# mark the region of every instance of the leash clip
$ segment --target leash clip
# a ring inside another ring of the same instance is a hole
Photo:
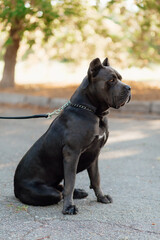
[[[53,118],[51,117],[54,115],[59,115],[63,109],[67,107],[67,106],[71,104],[71,103],[69,100],[68,102],[58,109],[57,109],[50,113],[47,113],[48,117],[47,115],[47,119]]]
[[[47,119],[50,119],[52,117],[51,113],[47,113]]]

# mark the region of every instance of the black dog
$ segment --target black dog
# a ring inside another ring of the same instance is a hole
[[[80,86],[73,95],[70,103],[63,111],[53,122],[45,134],[41,136],[25,155],[19,164],[16,170],[14,180],[14,189],[15,195],[21,201],[26,204],[38,206],[44,206],[57,203],[64,197],[63,214],[75,214],[79,211],[73,203],[73,198],[82,198],[88,195],[84,190],[78,189],[74,189],[76,174],[86,169],[89,175],[91,187],[94,191],[98,202],[105,203],[111,203],[113,199],[108,195],[104,195],[100,187],[100,179],[98,167],[98,157],[101,149],[107,141],[108,135],[107,116],[106,118],[107,110],[110,107],[118,109],[131,99],[131,88],[127,85],[121,82],[122,78],[118,72],[109,66],[107,57],[102,64],[98,57],[90,63],[87,75]],[[60,183],[64,178],[64,189]]]

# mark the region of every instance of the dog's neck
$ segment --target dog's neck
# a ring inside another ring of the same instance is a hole
[[[98,103],[97,99],[95,97],[89,89],[89,87],[87,83],[89,78],[85,77],[82,83],[77,89],[70,99],[72,103],[82,105],[87,107],[93,110],[97,116],[101,118],[102,117],[107,114],[108,114],[108,111],[107,111],[109,107],[105,105],[104,107],[103,104]]]
[[[72,95],[71,99],[70,99],[73,104],[82,105],[87,107],[93,110],[93,112],[96,112],[97,108],[91,103],[88,97],[80,87],[76,90],[76,92]]]

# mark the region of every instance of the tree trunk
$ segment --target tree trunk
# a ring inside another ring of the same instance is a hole
[[[11,29],[10,34],[11,40],[12,38],[12,42],[11,44],[7,46],[5,55],[4,56],[4,60],[5,64],[4,66],[3,75],[2,79],[0,83],[0,87],[6,88],[9,87],[14,87],[15,83],[14,79],[15,75],[15,69],[17,54],[17,52],[19,48],[20,42],[20,38],[18,34],[17,30],[13,29]]]

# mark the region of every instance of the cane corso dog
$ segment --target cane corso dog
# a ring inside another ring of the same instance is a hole
[[[74,189],[75,184],[76,174],[87,169],[90,180],[90,186],[94,191],[98,202],[107,204],[112,202],[112,198],[108,195],[104,195],[100,186],[100,179],[98,165],[98,158],[101,149],[107,141],[108,136],[107,111],[110,107],[117,109],[130,101],[131,95],[131,88],[121,81],[122,77],[117,71],[110,66],[107,58],[102,62],[97,58],[90,63],[87,75],[79,87],[72,96],[68,104],[56,119],[52,123],[47,131],[38,139],[24,156],[20,162],[16,170],[14,180],[14,188],[15,196],[22,202],[29,205],[40,206],[55,204],[64,199],[63,208],[63,214],[77,214],[78,210],[73,201],[73,198],[85,198],[88,194],[82,189]],[[59,183],[64,179],[64,186]]]

